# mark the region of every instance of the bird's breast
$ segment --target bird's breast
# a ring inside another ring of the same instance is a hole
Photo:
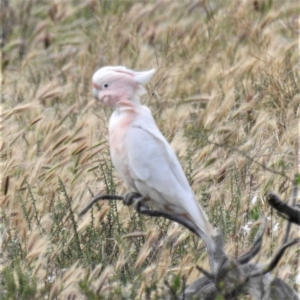
[[[125,142],[126,136],[131,127],[136,115],[134,111],[117,112],[115,111],[111,117],[109,124],[109,137],[110,151],[113,164],[119,174],[126,183],[130,186],[134,188],[133,180],[130,176],[130,172],[128,166],[128,155]]]
[[[125,142],[126,135],[132,125],[133,121],[135,118],[136,114],[132,111],[126,111],[124,112],[114,112],[110,120],[109,127],[109,139],[111,151],[112,151],[117,154],[121,154],[124,150]]]

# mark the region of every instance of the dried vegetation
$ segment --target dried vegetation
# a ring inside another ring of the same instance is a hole
[[[143,100],[151,109],[159,127],[175,149],[197,196],[209,215],[211,222],[225,233],[226,251],[236,258],[250,245],[258,228],[258,219],[261,212],[268,216],[268,231],[259,261],[267,261],[276,250],[284,231],[283,221],[265,203],[265,193],[271,189],[286,199],[290,196],[291,181],[298,168],[297,157],[299,133],[299,58],[298,54],[299,6],[298,1],[203,1],[143,0],[38,1],[2,0],[1,14],[3,26],[2,39],[2,104],[1,159],[2,163],[1,228],[1,299],[108,299],[149,299],[163,299],[167,294],[180,293],[184,286],[199,276],[195,264],[207,267],[207,258],[202,243],[186,230],[165,220],[142,217],[129,208],[115,202],[101,203],[81,219],[77,214],[89,201],[94,193],[124,194],[127,190],[112,168],[107,141],[107,122],[111,111],[98,105],[91,95],[91,75],[100,66],[121,64],[137,70],[156,68],[157,72],[148,87],[148,95]],[[274,273],[299,290],[299,249],[295,246],[288,250]],[[300,236],[296,228],[292,227],[291,237]]]

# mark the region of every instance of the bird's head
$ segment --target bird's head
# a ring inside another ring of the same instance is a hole
[[[129,101],[139,103],[139,97],[147,92],[144,87],[149,81],[155,72],[155,69],[143,72],[136,72],[127,68],[123,66],[107,66],[102,68],[95,72],[92,79],[93,85],[93,93],[94,97],[109,106],[115,107],[121,101]]]

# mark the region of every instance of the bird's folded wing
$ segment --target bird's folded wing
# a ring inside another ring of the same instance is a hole
[[[177,192],[191,192],[190,186],[180,165],[176,156],[170,146],[155,125],[138,125],[131,127],[126,136],[126,145],[128,157],[129,168],[132,178],[146,182],[152,188],[163,194],[167,193],[169,197],[173,197]]]

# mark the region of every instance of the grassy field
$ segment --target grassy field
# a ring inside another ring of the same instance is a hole
[[[299,1],[260,0],[206,1],[163,0],[151,1],[116,0],[8,1],[2,0],[1,15],[3,20],[1,73],[2,111],[1,151],[2,169],[1,216],[0,299],[164,299],[171,291],[179,294],[183,287],[200,276],[195,264],[209,268],[203,243],[182,227],[164,220],[140,216],[134,210],[114,201],[100,203],[81,219],[77,214],[95,194],[104,193],[124,195],[128,190],[114,171],[109,154],[107,124],[111,111],[96,103],[92,96],[91,77],[95,70],[106,65],[123,65],[136,70],[156,68],[157,72],[148,86],[148,94],[141,101],[150,107],[158,126],[175,150],[200,203],[204,206],[211,222],[224,232],[227,253],[234,258],[249,247],[258,228],[260,213],[268,215],[268,226],[261,254],[256,260],[265,263],[279,247],[286,225],[265,202],[265,193],[271,189],[286,200],[290,195],[293,176],[298,172],[299,106]],[[273,274],[283,279],[297,291],[300,287],[295,278],[300,272],[300,250],[295,246],[289,249]],[[300,236],[294,225],[291,237]]]

